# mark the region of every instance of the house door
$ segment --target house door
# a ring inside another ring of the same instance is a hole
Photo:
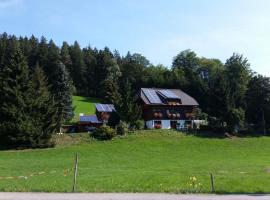
[[[176,129],[177,123],[177,121],[171,120],[170,122],[170,126],[172,129]]]

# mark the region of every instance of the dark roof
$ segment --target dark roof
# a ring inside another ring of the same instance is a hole
[[[96,115],[90,115],[86,116],[80,116],[80,122],[95,123],[101,123],[103,122],[99,121]]]
[[[95,104],[96,110],[99,112],[111,112],[115,111],[114,105],[112,104]]]
[[[144,103],[150,105],[167,105],[167,100],[171,99],[174,100],[179,100],[181,101],[181,105],[188,105],[197,106],[199,105],[197,101],[192,97],[187,94],[181,90],[179,89],[169,89],[149,88],[142,88],[140,92],[140,96]]]

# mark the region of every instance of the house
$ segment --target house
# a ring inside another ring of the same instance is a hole
[[[142,114],[145,124],[148,129],[158,128],[167,129],[175,128],[180,129],[184,129],[193,128],[194,113],[195,109],[199,106],[198,102],[193,98],[179,89],[169,89],[147,88],[142,88],[139,95],[140,99],[139,101],[141,105],[142,109]]]
[[[93,130],[98,127],[99,127],[103,124],[107,124],[112,112],[116,111],[115,110],[114,105],[110,104],[102,104],[98,103],[100,104],[95,104],[95,108],[96,108],[95,114],[91,115],[80,115],[79,122],[77,126],[76,130],[80,132],[81,131],[89,131]]]
[[[98,103],[100,104],[95,104],[96,110],[96,115],[99,120],[103,123],[105,124],[109,122],[108,121],[112,113],[115,112],[115,108],[113,104],[102,104]]]
[[[78,126],[77,128],[79,132],[82,131],[90,131],[102,125],[102,122],[98,119],[96,115],[82,115],[81,117],[80,115]]]

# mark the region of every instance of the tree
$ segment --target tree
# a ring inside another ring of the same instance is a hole
[[[116,109],[117,113],[120,117],[120,119],[132,125],[132,123],[140,119],[141,117],[141,109],[136,103],[136,99],[134,93],[134,92],[131,87],[129,80],[126,80],[124,87],[121,93],[121,98],[119,102],[115,104]]]
[[[30,81],[30,86],[28,94],[27,104],[28,108],[28,113],[30,116],[29,120],[33,125],[31,131],[31,147],[45,147],[53,145],[51,138],[52,134],[56,132],[57,124],[57,114],[58,108],[48,89],[48,85],[47,80],[44,73],[42,69],[37,65],[34,72],[32,79]]]
[[[173,59],[172,70],[179,70],[176,72],[180,73],[180,69],[184,75],[185,79],[185,84],[183,84],[183,90],[192,96],[200,102],[204,97],[206,93],[206,89],[202,78],[201,78],[199,69],[200,67],[200,59],[201,58],[197,57],[196,53],[190,50],[186,50],[181,52]],[[205,109],[203,106],[203,110]]]
[[[106,91],[105,99],[109,102],[113,102],[116,103],[120,101],[121,95],[119,92],[119,88],[118,83],[119,83],[119,79],[121,76],[121,72],[119,68],[119,67],[114,59],[112,59],[112,62],[110,67],[108,67],[107,72],[107,76],[104,81],[104,87]]]
[[[27,97],[27,93],[29,89],[29,77],[28,68],[25,59],[22,54],[19,48],[19,45],[16,39],[12,38],[13,39],[9,39],[7,48],[4,56],[3,63],[3,67],[0,72],[0,129],[1,145],[12,147],[23,146],[30,146],[31,144],[30,140],[31,126],[29,122],[29,117],[27,114],[27,106],[26,101]]]
[[[224,95],[224,86],[223,88],[224,80],[223,82],[224,76],[224,66],[222,62],[220,60],[216,59],[200,58],[199,61],[199,65],[197,71],[199,81],[200,95],[201,96],[197,97],[199,102],[200,102],[200,108],[201,108],[206,112],[215,117],[219,117],[220,119],[220,113],[219,115],[218,110],[222,109],[223,105],[223,98],[219,95]]]
[[[70,73],[70,75],[73,81],[74,85],[76,89],[77,94],[82,94],[82,96],[85,92],[84,91],[86,87],[85,68],[85,64],[83,58],[83,54],[79,44],[76,40],[73,45],[69,47],[70,51],[69,51],[72,62],[72,67]]]
[[[150,65],[150,61],[144,56],[138,53],[133,53],[135,54],[131,55],[130,59],[137,64],[142,66],[146,67]]]
[[[50,145],[50,139],[55,127],[55,115],[56,109],[48,91],[44,76],[39,67],[37,67],[32,79],[29,75],[29,70],[25,59],[20,50],[17,40],[11,38],[5,57],[4,67],[0,74],[0,102],[1,104],[0,113],[1,145],[10,148],[15,148],[44,147]]]
[[[45,73],[46,72],[48,79],[49,85],[50,85],[49,89],[56,103],[58,110],[57,117],[58,115],[58,128],[60,128],[61,124],[66,121],[68,121],[74,116],[73,112],[72,101],[72,92],[73,88],[71,80],[65,66],[61,61],[60,52],[59,48],[53,43],[52,39],[49,43],[48,49],[47,62],[44,68]]]
[[[69,53],[69,46],[67,42],[63,42],[61,49],[61,53],[60,54],[62,63],[65,65],[69,73],[71,73],[72,69],[72,62],[71,57]]]
[[[246,95],[247,104],[247,108],[246,112],[247,120],[250,124],[254,124],[256,128],[260,129],[266,135],[266,131],[269,127],[270,121],[270,78],[268,77],[264,77],[260,75],[256,75],[251,78],[251,79],[248,85],[248,89]]]
[[[85,89],[85,94],[86,92],[87,96],[97,96],[98,91],[97,85],[101,84],[100,83],[99,81],[100,81],[98,76],[96,72],[98,67],[97,64],[97,60],[98,50],[96,49],[92,50],[91,47],[88,47],[83,49],[83,59],[85,64],[86,72],[85,71],[86,81],[87,85]]]
[[[181,68],[185,70],[183,71],[192,70],[190,71],[195,71],[199,64],[199,59],[196,54],[196,53],[188,49],[181,52],[175,57],[173,59],[172,67],[175,68]]]
[[[58,115],[58,127],[59,129],[62,124],[63,123],[72,119],[74,115],[74,112],[72,104],[72,84],[70,80],[69,75],[64,65],[60,62],[59,62],[56,67],[55,74],[55,79],[54,88],[55,92],[53,93],[56,103],[58,110],[57,117]]]
[[[248,84],[250,77],[249,65],[248,60],[241,55],[237,54],[233,54],[233,56],[228,59],[225,64],[226,87],[225,86],[226,94],[225,98],[226,104],[226,118],[227,126],[229,131],[233,132],[237,131],[238,127],[244,122],[245,118],[245,96],[247,89]]]
[[[48,46],[47,41],[45,37],[41,37],[41,39],[38,46],[37,55],[37,60],[39,63],[39,65],[44,67],[45,69],[46,64],[47,66],[48,58]],[[45,72],[46,74],[46,72],[44,69]],[[34,64],[36,64],[35,62]]]
[[[127,57],[124,57],[120,66],[120,68],[122,73],[122,77],[124,77],[120,80],[121,82],[121,86],[124,86],[125,83],[127,79],[128,79],[131,86],[134,90],[139,90],[147,78],[147,74],[145,73],[147,68],[146,64],[148,63],[146,58],[141,56],[140,54],[135,54],[131,55],[129,51],[126,56]]]

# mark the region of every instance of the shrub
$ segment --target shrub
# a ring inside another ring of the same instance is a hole
[[[96,129],[91,135],[93,137],[99,140],[111,140],[115,135],[115,130],[108,126],[105,125],[101,126],[102,127]]]
[[[140,130],[144,129],[145,124],[143,120],[136,120],[133,124],[134,128],[138,130]]]
[[[112,112],[108,120],[108,125],[112,127],[115,127],[118,123],[119,125],[120,120],[119,116],[116,112]]]
[[[120,122],[116,127],[116,134],[119,135],[126,135],[128,131],[129,125],[126,123],[122,121],[120,121]]]

